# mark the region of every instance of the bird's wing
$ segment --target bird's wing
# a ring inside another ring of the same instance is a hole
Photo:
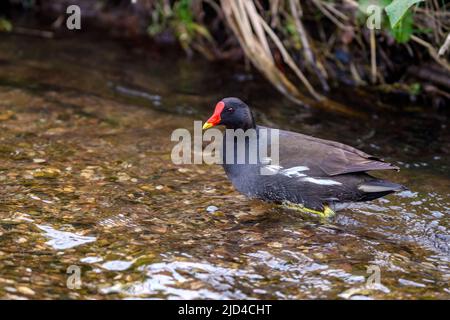
[[[348,173],[352,173],[377,170],[389,170],[394,169],[398,170],[399,168],[383,161],[378,158],[365,153],[357,149],[341,143],[317,138],[293,132],[285,131],[280,130],[280,142],[279,146],[280,156],[280,165],[284,168],[290,168],[298,166],[305,166],[309,168],[309,174],[313,174],[319,176],[333,176]]]

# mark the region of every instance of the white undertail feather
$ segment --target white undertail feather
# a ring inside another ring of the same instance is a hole
[[[383,186],[377,185],[361,184],[363,185],[359,185],[358,188],[359,190],[368,193],[373,193],[391,191],[395,191],[396,189],[391,186]]]

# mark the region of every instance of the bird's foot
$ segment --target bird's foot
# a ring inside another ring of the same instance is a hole
[[[290,209],[297,210],[317,215],[321,218],[323,219],[327,219],[332,217],[336,214],[335,213],[328,205],[324,205],[324,207],[323,211],[321,211],[310,209],[300,204],[294,204],[289,202],[285,202],[284,205]]]
[[[325,205],[324,208],[323,214],[325,218],[330,218],[336,215],[335,211],[331,209],[328,205]]]
[[[325,205],[323,211],[314,210],[304,207],[304,211],[318,215],[320,218],[327,219],[332,217],[336,214],[335,213],[329,206]]]

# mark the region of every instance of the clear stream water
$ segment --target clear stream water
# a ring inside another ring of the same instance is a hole
[[[145,47],[89,36],[49,40],[1,34],[0,39],[0,298],[87,299],[137,298],[236,299],[301,299],[318,298],[369,299],[450,298],[449,242],[450,184],[448,119],[440,113],[401,103],[402,107],[379,103],[354,89],[338,94],[348,106],[364,114],[362,118],[326,112],[326,108],[310,108],[294,106],[280,96],[256,75],[232,65],[191,60],[162,49]],[[402,171],[378,174],[408,186],[410,190],[339,212],[335,219],[325,222],[306,214],[254,200],[249,200],[235,192],[219,166],[195,165],[176,166],[170,160],[170,134],[176,127],[192,129],[194,120],[206,120],[218,99],[229,95],[239,96],[251,104],[260,123],[348,143],[399,165]],[[79,270],[81,288],[72,286]],[[379,276],[380,283],[371,281],[371,275]],[[210,206],[218,207],[216,211],[206,210]]]

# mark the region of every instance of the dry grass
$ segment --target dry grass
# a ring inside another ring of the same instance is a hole
[[[221,5],[225,15],[228,24],[236,36],[247,57],[260,72],[262,72],[266,77],[276,88],[294,101],[301,103],[302,95],[296,87],[276,65],[272,50],[269,44],[269,39],[280,53],[284,61],[291,69],[312,96],[316,99],[320,100],[324,98],[316,91],[303,73],[298,67],[284,46],[279,38],[263,18],[258,12],[252,0],[238,0],[232,1],[226,0],[222,0]]]
[[[212,0],[141,0],[151,12],[160,11],[167,24],[173,27],[178,34],[180,42],[188,52],[193,49],[210,59],[231,57],[237,50],[237,44],[248,60],[281,92],[292,100],[300,104],[306,103],[305,93],[315,101],[323,101],[331,82],[338,79],[343,73],[357,85],[384,85],[391,72],[396,72],[397,63],[394,58],[400,51],[414,64],[432,59],[450,74],[450,67],[447,59],[450,48],[450,3],[440,0],[427,0],[422,6],[413,8],[415,33],[409,42],[404,44],[397,44],[384,25],[382,30],[370,30],[365,25],[365,17],[358,0]],[[189,4],[192,21],[177,21],[177,9],[181,3]],[[340,50],[347,52],[350,62],[342,62],[335,53]],[[220,34],[221,41],[215,41],[214,35]]]

